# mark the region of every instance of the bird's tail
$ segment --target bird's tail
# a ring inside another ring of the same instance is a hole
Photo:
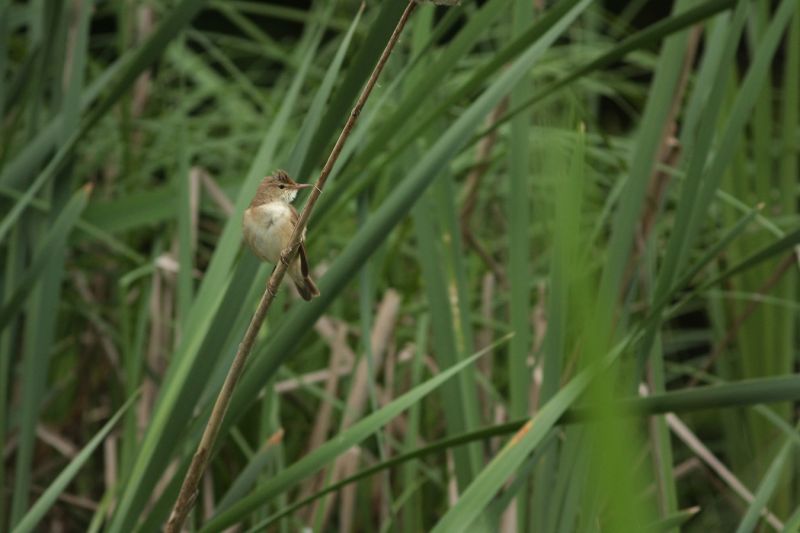
[[[313,298],[319,296],[320,292],[312,279],[309,276],[297,278],[293,277],[293,281],[294,281],[299,293],[304,300],[309,301]]]

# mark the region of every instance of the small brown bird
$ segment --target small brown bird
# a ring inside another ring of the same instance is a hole
[[[282,251],[287,248],[299,217],[297,211],[291,204],[300,189],[311,187],[311,184],[299,184],[292,180],[285,171],[279,170],[272,175],[264,178],[243,217],[243,234],[246,242],[255,255],[263,260],[277,265]],[[309,274],[309,266],[304,243],[305,239],[305,230],[304,230],[297,257],[289,267],[287,272],[294,282],[302,298],[307,301],[321,294]]]

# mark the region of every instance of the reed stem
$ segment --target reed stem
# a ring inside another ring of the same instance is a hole
[[[411,0],[405,9],[348,118],[325,164],[294,229],[289,246],[281,253],[281,259],[273,270],[261,299],[248,327],[216,400],[202,437],[183,482],[177,499],[165,528],[167,533],[179,533],[196,499],[199,482],[207,467],[209,458],[237,383],[243,371],[246,360],[252,349],[257,335],[287,269],[297,254],[302,236],[314,206],[338,157],[360,114],[408,19],[416,6],[415,2]]]

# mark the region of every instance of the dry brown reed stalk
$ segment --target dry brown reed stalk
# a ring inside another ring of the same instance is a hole
[[[187,177],[189,186],[188,187],[189,192],[190,236],[189,248],[193,257],[196,252],[198,241],[200,210],[200,193],[202,177],[205,173],[203,169],[199,167],[192,167]],[[186,265],[181,265],[182,268],[186,268]]]
[[[338,387],[339,377],[337,370],[347,361],[355,361],[355,355],[347,344],[347,333],[348,329],[345,323],[327,318],[323,321],[314,326],[316,331],[325,331],[321,335],[329,345],[332,353],[326,379],[324,391],[326,396],[334,396]],[[322,402],[306,447],[307,450],[313,450],[325,441],[332,425],[333,417],[333,405],[329,402]],[[322,489],[325,479],[325,471],[323,470],[306,480],[301,487],[298,498],[301,501]],[[317,506],[308,506],[303,514],[305,519],[309,523],[312,519]]]
[[[117,460],[119,453],[118,454],[120,437],[118,430],[111,433],[103,443],[103,481],[106,487],[115,487],[119,479],[118,464]],[[112,500],[108,507],[107,516],[110,516],[113,511],[116,507],[116,500]]]
[[[675,435],[681,441],[712,471],[723,481],[725,485],[749,505],[754,501],[755,496],[736,476],[701,440],[675,413],[668,412],[664,415],[669,428]],[[783,523],[766,506],[761,513],[768,523],[779,531],[783,530]],[[639,395],[644,397],[650,394],[649,388],[644,384],[639,385]]]
[[[698,373],[691,377],[686,387],[693,387],[698,385],[701,375],[707,373],[712,366],[727,348],[735,339],[746,322],[759,307],[762,302],[762,299],[753,299],[747,305],[741,313],[735,317],[733,321],[728,328],[725,335],[721,341],[715,345],[710,355],[700,368]],[[762,284],[754,294],[758,296],[765,296],[779,283],[783,276],[795,263],[795,256],[793,253],[786,256],[777,266],[773,272]]]
[[[517,499],[513,499],[511,503],[505,510],[501,516],[499,529],[500,533],[514,533],[521,530],[518,525]]]
[[[357,366],[354,379],[343,420],[342,427],[349,427],[359,418],[364,409],[368,396],[368,383],[370,378],[369,374],[370,370],[376,374],[380,371],[386,351],[393,334],[399,311],[401,299],[397,291],[391,289],[386,292],[378,307],[372,333],[370,337],[370,344],[373,360],[371,370],[366,357],[362,358]]]
[[[338,510],[339,518],[339,531],[354,531],[356,502],[356,484],[348,484],[340,490],[340,495],[341,503]],[[357,472],[362,453],[358,445],[350,449],[341,457],[342,461],[340,467],[336,471],[336,477],[337,481],[351,477]]]
[[[696,54],[703,30],[701,26],[695,26],[691,31],[685,53],[680,77],[670,105],[670,110],[664,124],[657,154],[656,162],[652,172],[645,199],[645,206],[640,218],[640,224],[636,234],[636,249],[631,255],[626,265],[622,285],[623,289],[628,287],[634,276],[639,259],[644,252],[644,244],[649,237],[655,223],[656,216],[660,209],[671,175],[661,167],[673,168],[677,165],[681,154],[681,147],[676,137],[678,129],[678,119],[686,90],[694,66]]]
[[[227,216],[231,216],[234,211],[234,205],[214,179],[204,170],[201,169],[200,178],[202,184],[209,196]]]
[[[466,178],[464,188],[467,192],[459,217],[462,237],[467,246],[470,246],[494,274],[503,286],[507,286],[505,271],[480,243],[471,228],[471,219],[478,202],[478,193],[482,179],[488,170],[490,165],[491,154],[497,139],[497,128],[492,128],[489,133],[480,139],[476,153],[476,161],[475,165]],[[486,119],[486,127],[490,128],[504,115],[508,105],[508,99],[504,98]]]
[[[378,388],[379,395],[378,398],[380,405],[386,405],[394,399],[394,392],[397,363],[397,358],[398,354],[396,345],[392,344],[388,349],[385,359],[383,377],[383,389]],[[387,426],[391,426],[391,422]]]
[[[131,103],[131,110],[134,117],[140,117],[144,112],[150,96],[152,84],[152,71],[148,68],[138,77],[134,85]],[[152,6],[142,5],[136,10],[135,33],[135,45],[142,45],[153,31],[155,24],[155,13]]]
[[[493,318],[493,309],[496,281],[496,277],[491,271],[484,274],[481,286],[481,317],[485,324],[478,331],[476,337],[475,348],[479,351],[490,345],[494,335],[494,331],[490,324]],[[491,420],[492,405],[490,394],[482,387],[478,389],[479,400],[484,420]],[[478,370],[485,376],[488,381],[491,381],[492,369],[492,354],[488,353],[485,357],[481,358],[477,363]]]
[[[154,375],[161,375],[162,350],[165,341],[167,318],[162,316],[163,290],[163,276],[160,269],[154,269],[152,276],[150,297],[148,303],[148,308],[150,328],[145,355],[145,365],[152,370]],[[138,403],[137,418],[137,439],[141,439],[152,417],[152,412],[157,394],[157,385],[145,372],[145,378],[142,385],[142,397]]]
[[[99,509],[99,503],[86,497],[69,493],[63,492],[56,497],[60,501],[65,503],[70,506],[87,510],[88,511],[95,512]],[[45,492],[46,488],[35,483],[32,487],[33,491],[39,495]],[[57,527],[51,527],[46,530],[50,531],[68,531],[69,529],[65,526],[62,525]]]
[[[544,343],[548,326],[547,303],[547,294],[545,282],[539,282],[537,285],[537,298],[536,303],[532,312],[531,321],[533,333],[533,341],[530,355],[533,359],[532,371],[533,375],[530,394],[529,403],[533,412],[537,411],[539,407],[540,394],[543,375],[542,363],[541,358],[538,358]]]
[[[88,337],[87,344],[98,344],[118,378],[122,379],[121,357],[117,348],[112,339],[113,334],[110,327],[98,313],[87,313],[87,319],[91,327],[83,331]],[[95,309],[99,307],[98,299],[92,289],[90,281],[84,272],[75,270],[69,273],[76,291],[81,299],[86,305],[88,309]]]
[[[353,369],[353,360],[356,358],[352,351],[347,351],[353,356],[348,355],[344,362],[340,361],[338,365],[333,369],[329,368],[310,372],[303,374],[277,382],[274,386],[274,391],[278,394],[286,394],[302,388],[325,382],[330,378],[330,373],[335,373],[337,377],[351,374]]]
[[[349,395],[347,399],[341,427],[343,431],[355,423],[364,411],[368,400],[369,383],[380,370],[383,364],[384,356],[390,341],[393,337],[394,329],[399,313],[401,298],[396,290],[388,289],[378,306],[375,322],[369,340],[373,360],[371,366],[366,356],[361,358],[355,370]],[[336,459],[332,470],[333,476],[329,483],[335,483],[354,474],[358,463],[354,459],[352,453]],[[322,523],[326,523],[336,497],[334,493],[325,503]]]
[[[336,334],[336,337],[332,345],[332,354],[329,366],[329,374],[326,381],[324,391],[327,396],[335,396],[338,388],[339,375],[335,370],[348,360],[352,360],[353,355],[346,343],[347,341],[347,327],[343,324],[339,324]],[[319,413],[317,417],[309,439],[307,449],[312,450],[317,448],[326,440],[333,418],[333,404],[330,402],[322,402],[319,409]]]
[[[665,415],[669,427],[676,436],[693,452],[735,493],[749,505],[755,500],[755,496],[727,467],[723,462],[719,460],[689,428],[685,423],[672,412]],[[760,514],[778,531],[784,530],[783,524],[777,516],[765,507]]]
[[[320,195],[328,177],[368,98],[400,35],[416,5],[412,0],[406,7],[344,126],[320,174],[295,226],[289,245],[281,254],[281,258],[268,281],[266,289],[253,316],[213,407],[212,411],[197,450],[193,457],[165,529],[167,533],[176,533],[180,531],[195,501],[200,480],[207,467],[208,461],[236,385],[242,373],[247,358],[254,344],[256,336],[289,266],[297,255],[301,239],[313,209]]]

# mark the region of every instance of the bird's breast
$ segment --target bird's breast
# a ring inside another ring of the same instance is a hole
[[[288,245],[293,229],[293,219],[290,206],[279,202],[272,202],[247,209],[244,214],[243,225],[243,233],[246,242],[258,257],[274,264],[278,261],[281,251]]]

